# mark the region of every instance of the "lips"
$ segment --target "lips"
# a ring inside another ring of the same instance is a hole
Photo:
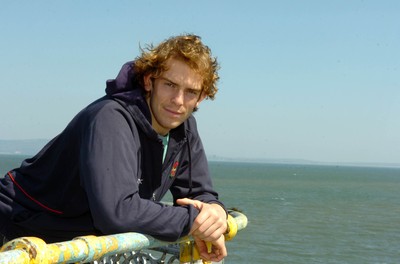
[[[165,111],[171,115],[176,116],[180,116],[184,113],[178,112],[180,111],[176,111],[169,109],[165,108]]]

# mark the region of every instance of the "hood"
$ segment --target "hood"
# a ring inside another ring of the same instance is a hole
[[[147,103],[145,99],[144,90],[136,81],[135,83],[134,61],[129,61],[123,65],[120,71],[115,79],[111,79],[106,81],[106,87],[105,91],[108,96],[118,99],[129,105],[134,105],[138,106],[141,111],[151,123],[151,115]]]

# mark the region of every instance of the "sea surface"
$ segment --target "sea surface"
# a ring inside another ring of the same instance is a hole
[[[220,198],[229,207],[234,207],[241,210],[247,215],[249,222],[247,228],[239,232],[233,241],[227,242],[228,254],[225,263],[292,263],[296,264],[317,263],[373,263],[377,264],[392,263],[400,263],[400,168],[300,165],[227,162],[219,162],[213,161],[210,165],[215,187],[220,194]],[[4,175],[7,170],[18,165],[24,157],[0,155],[0,175]]]

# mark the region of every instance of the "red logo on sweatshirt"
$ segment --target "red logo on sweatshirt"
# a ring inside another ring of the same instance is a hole
[[[179,165],[179,162],[177,161],[175,161],[171,170],[170,175],[171,178],[175,177],[178,165]]]

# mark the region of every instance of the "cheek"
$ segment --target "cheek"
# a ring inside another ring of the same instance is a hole
[[[194,101],[190,103],[190,107],[191,109],[196,108],[199,106],[200,102],[198,100],[194,100]]]

